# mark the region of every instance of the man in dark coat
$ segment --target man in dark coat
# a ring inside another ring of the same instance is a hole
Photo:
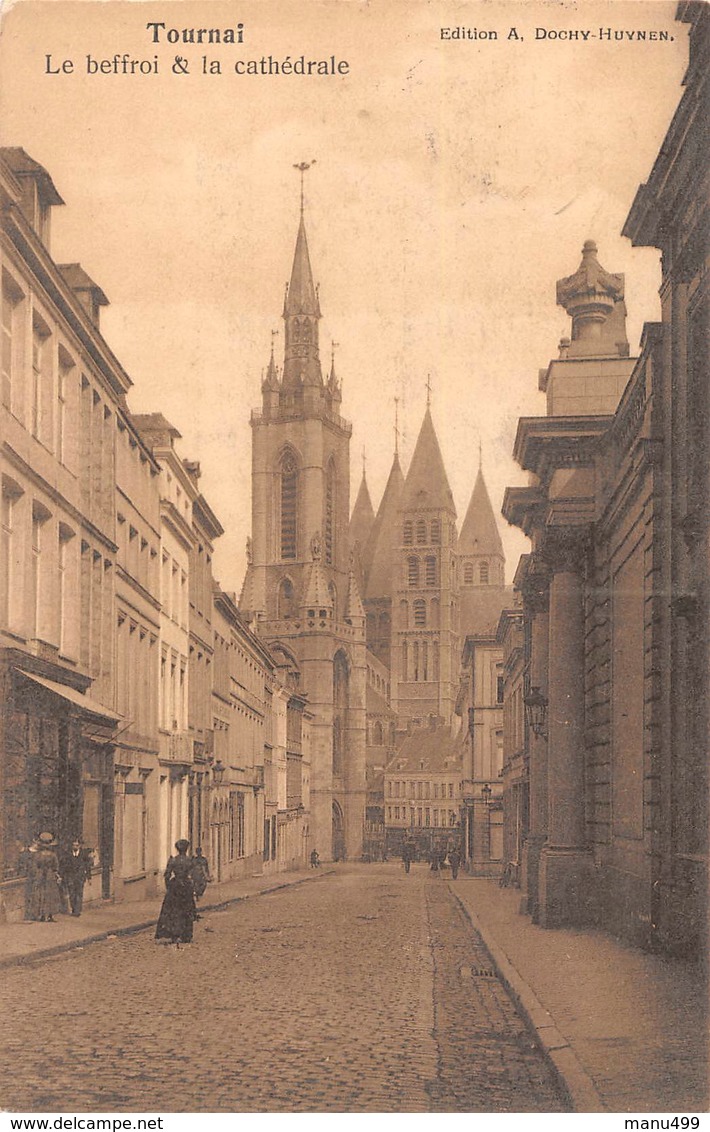
[[[86,881],[90,879],[93,863],[93,854],[91,849],[83,845],[82,839],[77,838],[72,843],[71,849],[64,853],[60,861],[60,867],[63,884],[70,906],[72,916],[80,916],[82,911],[84,887]]]

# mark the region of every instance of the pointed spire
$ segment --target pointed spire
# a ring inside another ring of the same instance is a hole
[[[277,332],[272,330],[271,335],[271,349],[269,365],[262,383],[262,391],[279,389],[278,373],[275,361],[274,342]]]
[[[450,488],[429,407],[427,407],[406,479],[400,505],[402,510],[433,509],[443,509],[456,514],[452,493]]]
[[[458,554],[471,554],[503,557],[503,546],[481,467],[479,466],[477,477],[458,541]]]
[[[285,298],[284,309],[284,316],[308,314],[316,318],[321,317],[316,289],[314,285],[304,219],[301,214],[299,225],[290,280]]]
[[[375,520],[375,516],[367,483],[364,466],[362,479],[350,521],[349,530],[349,539],[351,548],[359,547],[359,552],[362,557]]]
[[[392,597],[392,573],[395,541],[397,536],[399,521],[398,515],[404,484],[404,478],[401,468],[398,455],[395,454],[385,490],[363,556],[363,564],[367,581],[365,594],[367,598]]]
[[[357,619],[364,623],[365,617],[365,613],[355,572],[354,565],[351,560],[351,567],[349,575],[348,588],[345,611],[345,618],[346,622],[351,623]]]

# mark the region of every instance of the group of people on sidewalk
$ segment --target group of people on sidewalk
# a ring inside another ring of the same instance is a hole
[[[55,914],[71,912],[71,916],[80,916],[82,911],[84,887],[91,875],[93,864],[93,850],[83,844],[80,838],[73,840],[70,846],[61,849],[53,833],[45,830],[24,847],[20,855],[20,869],[25,878],[25,921],[54,922]]]
[[[444,869],[447,861],[451,868],[453,879],[457,879],[461,861],[461,854],[459,848],[455,844],[447,846],[432,846],[428,856],[431,871],[439,872]],[[417,846],[414,838],[406,838],[402,847],[402,857],[405,873],[409,874],[412,862],[417,859]]]
[[[200,847],[196,848],[194,856],[189,855],[190,842],[184,838],[174,843],[177,854],[170,857],[164,874],[166,890],[156,929],[155,939],[164,939],[176,944],[192,942],[194,922],[200,918],[197,908],[197,901],[201,898],[212,879],[208,862]]]

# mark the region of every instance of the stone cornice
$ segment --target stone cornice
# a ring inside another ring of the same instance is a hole
[[[598,440],[607,431],[614,419],[613,415],[604,415],[577,417],[548,417],[520,418],[513,451],[514,458],[523,469],[535,473],[544,485],[554,470],[566,467],[590,466],[593,462]]]

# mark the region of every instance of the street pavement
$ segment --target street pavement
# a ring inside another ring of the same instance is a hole
[[[495,971],[491,957],[444,878],[416,865],[409,876],[393,865],[341,867],[331,875],[205,914],[195,927],[195,943],[179,947],[155,941],[151,930],[92,943],[50,958],[34,958],[3,972],[0,1011],[13,1022],[0,1032],[0,1060],[10,1069],[0,1086],[0,1107],[16,1112],[569,1112],[552,1070]]]

